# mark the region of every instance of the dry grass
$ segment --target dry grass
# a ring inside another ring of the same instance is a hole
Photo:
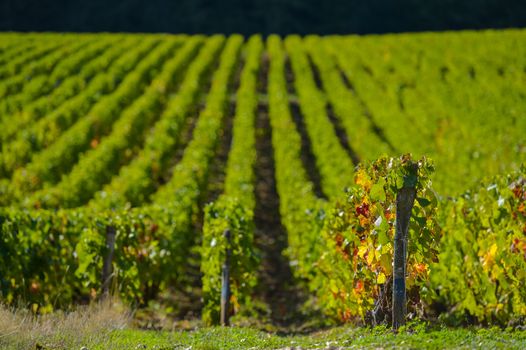
[[[19,308],[10,308],[0,305],[0,349],[81,349],[83,345],[97,342],[104,342],[111,331],[124,328],[128,325],[131,319],[131,314],[116,303],[104,302],[85,307],[79,307],[73,312],[57,312],[45,315],[34,315],[30,310]]]

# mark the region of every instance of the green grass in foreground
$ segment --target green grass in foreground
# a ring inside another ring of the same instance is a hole
[[[449,349],[453,348],[468,349],[476,348],[491,349],[526,349],[526,331],[507,331],[495,328],[447,329],[427,330],[423,327],[410,331],[404,331],[397,335],[392,334],[388,329],[382,327],[373,329],[349,327],[340,327],[307,335],[283,336],[271,334],[248,328],[218,328],[205,328],[193,331],[178,331],[172,332],[162,331],[116,330],[103,335],[85,338],[83,343],[74,338],[66,339],[57,334],[55,339],[42,339],[37,342],[41,349],[79,349],[83,346],[90,350],[95,349],[279,349],[283,348],[324,349],[356,348],[375,349],[394,348],[401,349]],[[19,349],[16,344],[3,344],[0,340],[3,349]]]
[[[58,311],[50,314],[36,316],[30,310],[23,308],[7,308],[0,305],[0,350],[24,350],[28,349],[57,350],[74,349],[78,350],[149,349],[281,349],[289,348],[298,349],[384,349],[388,348],[407,349],[471,349],[475,348],[492,349],[526,349],[526,329],[522,327],[518,330],[494,328],[448,328],[420,323],[413,323],[395,335],[386,327],[371,328],[351,326],[336,327],[307,334],[282,335],[274,332],[267,332],[247,327],[225,327],[203,328],[195,327],[194,330],[152,331],[142,330],[132,327],[132,314],[116,303],[111,308],[105,303],[100,303],[67,312]]]

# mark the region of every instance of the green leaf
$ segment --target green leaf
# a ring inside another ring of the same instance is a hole
[[[379,244],[384,245],[388,243],[389,241],[389,239],[387,235],[385,230],[380,230],[378,233],[378,240]]]
[[[431,201],[426,198],[421,197],[417,197],[417,200],[420,205],[420,206],[425,207],[429,206],[431,203]]]
[[[385,181],[382,177],[376,184],[372,185],[370,192],[370,196],[372,200],[381,201],[383,201],[382,202],[386,200],[386,196],[384,188]]]

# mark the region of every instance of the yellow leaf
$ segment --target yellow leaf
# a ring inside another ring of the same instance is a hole
[[[498,248],[496,243],[495,243],[490,247],[489,252],[489,254],[493,259],[496,253]]]
[[[383,254],[380,259],[380,263],[382,267],[388,274],[391,273],[392,269],[392,260],[390,256],[386,254]]]
[[[358,256],[362,259],[367,251],[367,246],[363,245],[359,247],[358,252]]]
[[[384,273],[382,272],[378,274],[377,278],[377,282],[378,284],[382,284],[385,283],[386,279],[386,277]]]
[[[361,169],[356,173],[355,178],[355,183],[363,188],[368,192],[372,185],[372,182],[365,170]]]
[[[482,265],[485,271],[487,272],[493,265],[495,258],[496,253],[498,248],[496,243],[494,243],[484,255],[483,253]]]
[[[368,253],[366,260],[369,265],[371,265],[373,261],[375,256],[374,251],[373,249],[373,251]]]

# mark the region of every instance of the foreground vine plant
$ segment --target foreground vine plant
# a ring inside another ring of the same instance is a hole
[[[320,280],[319,296],[328,313],[335,316],[342,321],[372,321],[377,322],[388,321],[390,316],[390,301],[393,271],[393,241],[395,230],[396,200],[397,192],[409,181],[416,187],[416,199],[409,225],[407,253],[407,290],[408,308],[411,315],[423,313],[422,295],[426,293],[425,282],[428,278],[429,266],[437,257],[440,231],[437,220],[437,198],[431,187],[430,175],[434,169],[432,163],[425,158],[415,161],[409,154],[398,158],[381,158],[369,164],[360,166],[356,172],[354,186],[348,189],[344,198],[339,200],[328,214],[322,233],[328,247],[318,262],[320,270]]]

